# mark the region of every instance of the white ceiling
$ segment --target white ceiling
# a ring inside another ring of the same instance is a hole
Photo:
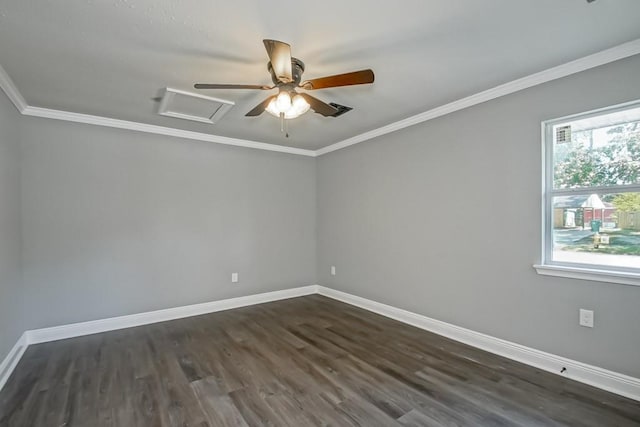
[[[40,1],[4,0],[0,5],[0,62],[30,106],[63,110],[158,125],[235,138],[315,150],[489,88],[636,39],[640,38],[640,0],[599,0],[589,4],[584,0],[405,0],[401,2],[374,2],[362,0],[313,2],[282,0],[275,2],[255,0],[128,0]],[[256,119],[243,116],[272,92],[241,90],[196,91],[192,86],[194,82],[271,84],[262,38],[280,39],[291,44],[293,55],[306,63],[306,79],[372,67],[377,81],[372,85],[313,91],[313,95],[323,100],[351,106],[354,110],[338,118],[325,118],[311,112],[290,122],[290,138],[281,135],[278,120],[266,113]],[[235,107],[219,122],[212,125],[159,116],[155,99],[167,87],[197,92],[235,102]]]

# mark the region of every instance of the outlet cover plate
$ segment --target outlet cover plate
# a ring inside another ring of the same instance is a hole
[[[579,314],[579,324],[582,326],[592,328],[594,327],[594,311],[592,310],[580,309]]]

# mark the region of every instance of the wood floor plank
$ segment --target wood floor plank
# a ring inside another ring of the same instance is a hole
[[[249,427],[242,415],[225,389],[221,387],[216,379],[212,377],[207,377],[191,383],[191,385],[203,411],[207,415],[209,424],[213,427],[224,426],[228,426]]]
[[[417,410],[413,409],[412,410],[400,417],[398,420],[403,426],[408,427],[420,427],[427,426],[442,425],[436,419],[431,418]]]
[[[93,427],[254,426],[565,426],[640,426],[640,403],[518,363],[318,295],[313,295],[189,318],[43,344],[29,347],[0,395],[0,427],[41,426]]]

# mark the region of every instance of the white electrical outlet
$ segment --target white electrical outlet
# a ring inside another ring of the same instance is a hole
[[[238,273],[232,273],[231,278],[231,282],[234,283],[238,283],[239,281],[239,277]]]
[[[334,276],[336,275],[336,268],[335,266],[331,266],[330,272],[331,270],[331,275]]]
[[[579,311],[579,324],[582,326],[592,328],[594,327],[594,311],[591,310],[581,309]]]

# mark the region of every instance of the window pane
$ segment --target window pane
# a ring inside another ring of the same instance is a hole
[[[596,186],[620,185],[640,183],[640,108],[631,109],[573,121],[553,126],[553,189],[580,188]]]
[[[552,206],[553,241],[552,256],[553,261],[611,266],[630,268],[640,268],[640,192],[614,194],[601,194],[562,196],[553,197]]]

